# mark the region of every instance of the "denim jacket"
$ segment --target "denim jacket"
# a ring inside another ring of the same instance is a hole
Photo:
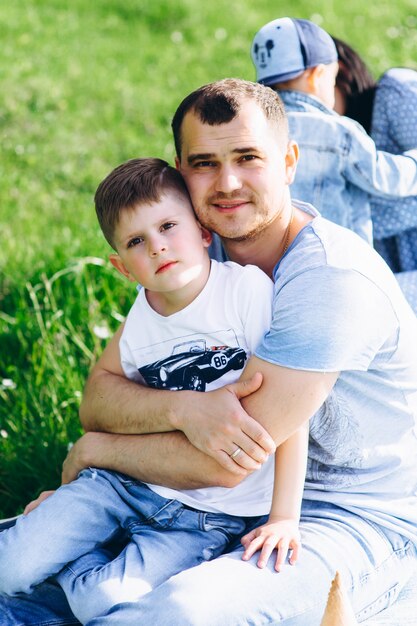
[[[417,149],[411,150],[404,155],[394,155],[384,152],[377,152],[374,142],[359,124],[348,118],[340,116],[323,104],[315,97],[296,91],[279,91],[289,118],[290,137],[300,145],[300,159],[291,192],[293,197],[313,204],[323,216],[354,231],[372,244],[372,229],[370,199],[374,197],[388,198],[392,200],[411,195],[417,196]]]
[[[380,78],[376,91],[372,116],[371,135],[378,149],[395,154],[417,147],[417,71],[405,68],[394,68],[389,70]],[[371,202],[371,209],[376,247],[394,271],[417,270],[417,197],[410,197],[397,202],[387,200],[375,199]]]

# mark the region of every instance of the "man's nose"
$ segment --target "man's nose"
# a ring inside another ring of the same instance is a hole
[[[234,168],[228,167],[223,167],[219,170],[215,185],[216,191],[226,193],[231,193],[236,190],[241,189],[242,185],[240,178],[238,174]]]

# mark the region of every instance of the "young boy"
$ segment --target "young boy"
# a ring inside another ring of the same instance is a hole
[[[6,594],[25,592],[54,574],[65,592],[75,616],[83,623],[110,610],[115,604],[137,599],[176,573],[225,552],[232,540],[241,537],[245,547],[244,560],[261,548],[258,565],[263,568],[274,548],[278,548],[275,567],[279,571],[288,551],[292,550],[290,562],[295,563],[299,549],[298,525],[307,453],[307,430],[303,427],[280,447],[275,456],[276,479],[274,484],[274,462],[272,457],[234,488],[216,487],[181,491],[142,483],[122,474],[100,469],[83,470],[74,482],[62,486],[28,515],[20,517],[14,527],[0,534],[0,556],[8,566],[0,574],[0,592]],[[134,159],[119,166],[99,185],[95,198],[97,215],[105,237],[116,251],[109,259],[119,272],[142,287],[127,317],[120,343],[120,374],[143,384],[164,389],[210,390],[236,380],[245,363],[269,327],[273,283],[256,267],[210,261],[207,250],[211,240],[211,234],[197,223],[182,176],[164,161],[157,159]],[[116,558],[108,551],[106,543],[120,538],[126,545]],[[241,451],[238,446],[229,456],[236,459]],[[269,519],[261,519],[269,511]]]

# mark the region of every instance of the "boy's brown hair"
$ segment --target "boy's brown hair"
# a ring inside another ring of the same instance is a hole
[[[120,217],[121,211],[133,209],[139,205],[159,202],[162,196],[169,191],[182,195],[190,202],[189,195],[184,181],[180,173],[165,161],[157,158],[141,158],[139,159],[132,159],[118,166],[101,182],[96,191],[94,199],[96,212],[101,229],[108,243],[115,249],[114,238],[114,232]]]

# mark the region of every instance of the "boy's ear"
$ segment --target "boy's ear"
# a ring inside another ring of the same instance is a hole
[[[175,168],[178,170],[180,170],[180,161],[177,155],[175,158]]]
[[[306,78],[310,89],[310,93],[315,94],[318,88],[318,85],[321,78],[324,70],[324,64],[320,64],[314,67],[309,68]]]
[[[130,274],[130,273],[126,267],[118,254],[112,253],[114,254],[109,255],[109,259],[111,263],[116,269],[116,270],[129,280],[133,282],[135,280]]]
[[[204,247],[208,247],[211,245],[213,237],[211,231],[204,227],[199,223],[198,223],[202,234],[202,238]]]

